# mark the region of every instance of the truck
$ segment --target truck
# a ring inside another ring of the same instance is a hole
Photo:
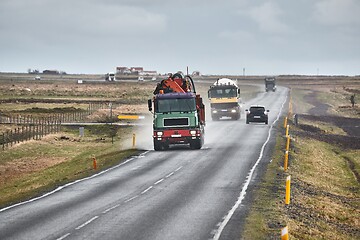
[[[211,85],[208,91],[208,97],[210,101],[211,113],[212,120],[216,121],[223,117],[231,117],[231,119],[237,120],[241,118],[240,95],[240,89],[236,83],[236,82],[230,79],[226,78],[217,79],[213,85]]]
[[[153,115],[153,145],[155,151],[164,150],[168,149],[170,145],[184,144],[189,145],[191,149],[201,149],[204,143],[205,125],[205,108],[201,95],[197,94],[193,80],[189,75],[184,76],[182,73],[176,73],[158,83],[153,93],[154,94],[153,98],[148,100],[148,106],[149,110]]]
[[[267,77],[264,79],[265,83],[265,90],[266,92],[271,91],[275,92],[276,90],[276,81],[275,77]]]
[[[105,80],[107,81],[111,81],[109,82],[114,81],[116,80],[115,73],[114,72],[110,72],[106,74],[105,75]]]

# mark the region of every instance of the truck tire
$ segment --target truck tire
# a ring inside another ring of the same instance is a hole
[[[154,141],[154,150],[157,151],[161,151],[162,150],[162,146],[161,143],[160,143],[156,141]]]
[[[249,120],[247,118],[246,120],[246,124],[249,124]]]
[[[190,142],[190,148],[193,149],[201,149],[202,145],[202,143],[200,139]]]
[[[231,118],[234,120],[239,120],[241,117],[241,115],[239,114],[234,117]]]

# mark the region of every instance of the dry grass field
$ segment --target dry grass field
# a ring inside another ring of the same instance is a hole
[[[279,122],[279,134],[273,158],[263,179],[258,184],[257,189],[244,232],[243,239],[279,239],[281,226],[289,225],[291,239],[360,239],[359,207],[360,190],[359,183],[360,161],[359,157],[360,129],[360,77],[332,77],[278,76],[277,83],[291,89],[292,111],[299,115],[299,126],[294,126],[290,120],[292,138],[289,168],[287,172],[283,172],[284,130]],[[79,137],[78,126],[68,127],[63,126],[60,132],[48,135],[40,139],[19,143],[0,151],[0,207],[5,206],[37,196],[58,186],[95,173],[118,163],[130,156],[142,152],[141,148],[131,149],[130,139],[133,133],[141,130],[141,127],[128,126],[124,127],[105,124],[98,126],[85,126],[85,137]],[[58,78],[51,76],[43,77],[41,81],[36,81],[28,74],[0,74],[0,116],[23,115],[21,116],[44,117],[62,113],[71,113],[75,111],[86,111],[90,104],[103,104],[83,120],[89,122],[100,122],[117,121],[116,116],[120,114],[141,114],[151,121],[147,106],[147,99],[151,98],[157,82],[149,81],[118,81],[114,83],[101,82],[102,76],[75,75]],[[242,97],[244,101],[263,91],[263,77],[248,77],[238,76]],[[195,79],[197,90],[203,97],[208,108],[207,89],[219,76],[211,76],[206,78]],[[284,207],[284,180],[287,174],[292,174],[292,198],[290,207]],[[0,124],[0,133],[18,127],[17,125]],[[356,95],[357,104],[352,108],[349,99],[352,94]],[[98,161],[98,170],[92,169],[92,159],[95,155]],[[108,106],[113,103],[111,119]],[[76,82],[79,78],[84,79],[83,85]]]
[[[360,210],[360,114],[360,78],[330,78],[319,81],[315,79],[292,80],[283,80],[283,84],[291,89],[292,114],[289,122],[290,126],[291,144],[288,170],[284,172],[284,154],[285,144],[283,122],[278,125],[279,133],[272,160],[262,181],[258,183],[257,189],[253,199],[253,205],[247,218],[245,230],[242,239],[280,239],[281,228],[288,226],[290,239],[360,239],[360,224],[359,220]],[[291,200],[289,205],[285,205],[285,178],[291,175]],[[357,102],[354,107],[351,106],[350,97],[355,94]],[[298,114],[298,125],[294,125],[293,114]]]

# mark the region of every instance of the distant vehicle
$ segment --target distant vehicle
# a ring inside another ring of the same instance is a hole
[[[154,75],[151,80],[154,81],[157,79]]]
[[[144,81],[144,77],[143,76],[139,76],[138,79],[138,81]]]
[[[266,92],[271,91],[275,92],[276,90],[276,81],[275,77],[267,77],[264,79],[265,83],[265,88]]]
[[[251,122],[263,122],[266,124],[268,124],[268,114],[269,110],[265,110],[265,107],[260,105],[253,105],[248,109],[246,109],[247,114],[246,117],[246,124],[248,124]]]
[[[41,80],[41,77],[37,75],[38,76],[35,76],[34,80]]]
[[[106,74],[105,75],[105,80],[108,81],[115,81],[116,80],[115,73],[114,72],[110,72]]]
[[[214,121],[218,120],[223,117],[230,117],[235,120],[240,119],[241,115],[241,108],[239,103],[240,97],[240,89],[237,85],[235,81],[227,78],[221,78],[216,81],[210,88],[208,91],[208,97],[210,101],[211,111],[211,116]]]

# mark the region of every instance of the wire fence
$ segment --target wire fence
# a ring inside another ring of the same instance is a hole
[[[84,122],[89,115],[100,109],[112,108],[112,104],[100,103],[90,103],[87,109],[78,111],[63,113],[54,113],[50,116],[45,117],[41,117],[29,115],[4,115],[0,113],[0,124],[7,125],[22,125],[12,130],[7,130],[6,132],[0,133],[0,144],[2,151],[9,147],[13,146],[14,144],[34,139],[35,140],[40,140],[46,135],[54,133],[60,132],[62,123]]]
[[[33,139],[35,140],[39,140],[43,137],[48,134],[55,133],[61,131],[61,121],[46,121],[38,120],[33,124],[29,124],[10,130],[3,132],[0,140],[1,149],[4,150],[10,146],[14,144],[26,141]]]

